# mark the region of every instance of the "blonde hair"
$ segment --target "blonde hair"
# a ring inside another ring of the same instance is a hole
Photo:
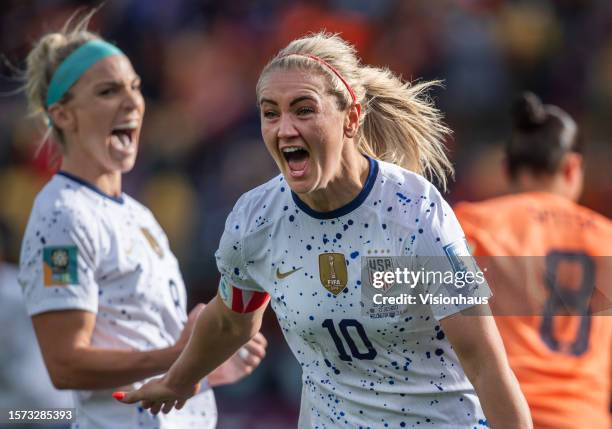
[[[40,38],[29,53],[26,60],[26,69],[24,75],[24,90],[27,96],[29,113],[33,117],[37,117],[47,123],[48,119],[46,102],[48,87],[56,69],[69,55],[79,47],[89,41],[101,38],[96,34],[86,30],[91,19],[98,9],[94,9],[86,14],[75,23],[80,11],[75,12],[60,31],[47,34]],[[63,138],[61,130],[54,126],[46,131],[43,142],[53,133],[56,141],[63,144]],[[68,101],[71,95],[69,90],[60,102]]]
[[[404,82],[389,70],[360,64],[354,47],[335,34],[321,32],[294,40],[277,54],[264,68],[257,84],[258,99],[263,78],[273,70],[296,68],[306,70],[317,70],[326,77],[331,87],[331,93],[337,97],[339,109],[343,111],[353,103],[349,90],[349,85],[355,94],[356,101],[362,105],[359,129],[355,139],[359,151],[368,156],[393,163],[437,181],[444,190],[447,186],[448,176],[453,176],[453,167],[445,152],[444,140],[452,132],[442,122],[442,116],[429,97],[428,92],[432,87],[440,85],[440,81],[422,82],[415,84]],[[326,63],[314,60],[307,55],[314,55]],[[346,85],[337,75],[335,71],[346,81]]]

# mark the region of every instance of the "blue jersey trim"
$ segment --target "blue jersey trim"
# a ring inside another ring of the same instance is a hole
[[[58,171],[56,174],[67,178],[79,184],[88,188],[102,196],[111,200],[119,204],[124,204],[124,200],[122,196],[115,197],[105,193],[95,186],[84,180],[78,177],[64,171]]]
[[[374,159],[366,156],[369,162],[369,172],[364,187],[356,197],[347,204],[337,209],[327,212],[323,212],[315,211],[306,204],[292,191],[291,193],[293,200],[298,207],[307,214],[318,219],[328,219],[337,218],[346,215],[358,208],[363,203],[370,193],[375,183],[379,168],[378,162]]]

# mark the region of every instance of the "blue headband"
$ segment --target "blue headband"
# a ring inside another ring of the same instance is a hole
[[[94,39],[82,45],[69,55],[59,66],[54,73],[48,87],[46,105],[48,107],[61,100],[64,95],[79,79],[90,67],[100,60],[109,56],[123,54],[121,50],[115,46],[100,39]]]

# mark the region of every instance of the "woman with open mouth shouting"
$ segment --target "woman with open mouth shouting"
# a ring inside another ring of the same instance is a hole
[[[256,86],[263,140],[282,174],[241,196],[230,215],[216,256],[221,278],[218,296],[200,313],[190,343],[166,375],[123,397],[124,403],[140,402],[155,413],[182,407],[197,388],[196,383],[258,331],[264,311],[269,302],[302,369],[303,384],[299,428],[417,427],[454,428],[531,428],[529,409],[509,365],[495,324],[482,306],[421,304],[376,306],[366,300],[368,291],[362,273],[362,258],[373,257],[384,266],[396,256],[439,257],[448,272],[462,270],[460,257],[469,257],[462,231],[451,209],[434,186],[421,175],[436,177],[443,186],[450,167],[441,143],[448,131],[440,122],[440,114],[423,94],[433,83],[406,84],[387,70],[360,64],[353,48],[338,36],[321,33],[294,40],[266,65]],[[470,298],[489,295],[486,285],[463,292]]]
[[[31,110],[48,121],[49,133],[62,149],[61,169],[40,192],[35,201],[23,241],[19,277],[45,363],[56,388],[73,390],[77,416],[73,426],[83,429],[184,428],[211,428],[216,426],[217,412],[211,386],[235,382],[251,372],[265,355],[266,340],[259,334],[212,373],[203,383],[192,403],[178,414],[159,416],[119,404],[110,396],[113,389],[133,390],[148,378],[166,372],[186,345],[202,303],[186,315],[186,291],[176,258],[171,251],[165,234],[148,209],[121,191],[122,175],[133,168],[136,159],[145,105],[140,89],[140,80],[128,58],[115,46],[86,30],[92,12],[70,30],[48,34],[41,38],[27,57],[26,88]]]

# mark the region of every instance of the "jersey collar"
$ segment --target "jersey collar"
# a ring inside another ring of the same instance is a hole
[[[55,174],[68,178],[70,180],[75,182],[85,187],[86,187],[100,195],[113,201],[120,204],[124,204],[124,200],[122,196],[117,196],[117,197],[106,194],[97,187],[86,181],[78,177],[64,171],[59,171]]]
[[[375,159],[367,157],[369,164],[369,172],[364,187],[354,199],[345,205],[332,211],[324,212],[315,211],[306,204],[292,191],[291,193],[293,200],[298,207],[307,214],[317,219],[328,219],[337,218],[348,214],[358,208],[365,200],[371,191],[376,180],[379,168],[378,162]]]

